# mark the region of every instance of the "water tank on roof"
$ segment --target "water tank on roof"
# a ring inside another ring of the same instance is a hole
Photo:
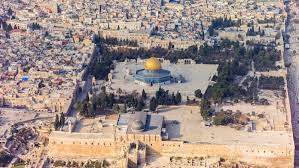
[[[23,81],[28,81],[29,79],[29,77],[28,76],[24,76],[20,79]]]

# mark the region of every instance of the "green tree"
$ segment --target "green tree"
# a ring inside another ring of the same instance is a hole
[[[195,90],[194,95],[198,98],[202,98],[203,95],[200,89],[196,89],[198,90]]]
[[[85,98],[86,102],[89,102],[90,99],[88,93],[86,96],[86,100]]]
[[[58,130],[59,126],[60,128],[60,123],[58,114],[56,114],[55,119],[54,126],[55,130]]]
[[[9,32],[13,29],[11,25],[12,24],[8,24],[6,28],[6,31]]]
[[[88,114],[88,104],[89,103],[85,102],[84,101],[82,110],[80,114],[83,116],[87,116]]]
[[[206,99],[202,99],[200,106],[200,112],[204,120],[208,120],[212,115],[211,103]]]
[[[63,127],[65,123],[65,116],[63,112],[62,112],[60,116],[60,126]]]
[[[145,104],[144,103],[142,99],[143,98],[139,98],[137,102],[136,111],[141,111],[144,107]]]
[[[87,117],[95,117],[95,112],[93,108],[93,105],[89,103],[88,104],[88,112]]]
[[[233,123],[233,116],[232,118],[231,114],[227,114],[227,113],[220,112],[220,113],[216,115],[213,119],[213,123],[216,125],[227,125],[231,123]]]
[[[113,105],[113,111],[118,114],[120,113],[120,108],[118,104],[114,104],[116,105]]]
[[[76,109],[78,109],[76,110],[80,112],[80,115],[83,109],[83,102],[79,102],[77,105]]]
[[[153,112],[157,110],[156,109],[158,105],[157,99],[154,97],[152,97],[151,101],[150,99],[149,110]]]
[[[170,100],[169,104],[171,105],[178,104],[176,102],[176,98],[174,94],[174,92],[172,92],[170,99]]]
[[[187,103],[191,102],[190,101],[190,99],[188,95],[186,99]]]
[[[182,99],[181,93],[179,92],[177,92],[175,98],[175,103],[176,105],[181,103]]]
[[[10,7],[7,12],[7,13],[10,17],[13,13],[13,11]]]
[[[146,100],[147,96],[147,95],[144,89],[142,91],[142,95],[141,95],[143,100]]]
[[[121,112],[124,113],[128,112],[127,111],[127,105],[128,104],[124,103],[124,106]]]
[[[115,98],[114,94],[109,94],[109,95],[107,99],[107,104],[108,108],[112,108],[114,103],[115,103]]]

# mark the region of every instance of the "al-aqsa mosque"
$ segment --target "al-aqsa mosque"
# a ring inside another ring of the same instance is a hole
[[[151,56],[144,64],[144,69],[137,70],[134,78],[136,83],[143,85],[165,84],[169,84],[171,81],[171,75],[170,71],[162,69],[162,67],[161,63],[158,58],[152,57]]]

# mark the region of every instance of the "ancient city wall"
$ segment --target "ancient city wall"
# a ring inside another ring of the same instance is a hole
[[[78,134],[73,137],[68,136],[68,133],[59,133],[59,135],[51,136],[49,139],[49,154],[51,157],[60,158],[73,158],[71,159],[80,158],[99,158],[112,157],[116,156],[116,151],[115,153],[116,145],[113,138],[111,138],[89,137],[88,135],[77,133],[72,133],[72,135],[76,134]]]
[[[277,167],[279,165],[284,165],[287,167],[292,167],[293,162],[294,158],[294,149],[292,146],[276,145],[265,145],[243,144],[225,145],[219,144],[215,144],[185,143],[177,141],[178,142],[170,141],[162,141],[161,154],[168,156],[189,157],[213,156],[226,158],[236,160],[246,161],[253,164],[258,164]]]
[[[126,137],[126,141],[129,142],[139,141],[147,145],[147,153],[150,154],[156,153],[160,153],[161,149],[161,137],[156,135],[149,135],[139,134],[141,135],[135,134],[127,134]]]
[[[126,150],[127,144],[138,141],[147,145],[147,154],[160,154],[165,156],[188,157],[205,157],[209,156],[220,157],[240,161],[244,161],[252,164],[265,165],[271,167],[283,166],[284,167],[292,167],[294,160],[294,147],[290,145],[248,144],[233,144],[229,145],[219,144],[195,143],[185,143],[181,141],[161,141],[160,137],[153,135],[149,135],[127,134],[122,136],[112,137],[99,137],[101,135],[85,133],[87,134],[77,133],[57,133],[59,134],[50,135],[49,142],[49,156],[56,158],[72,158],[70,159],[83,158],[108,158],[121,156]]]
[[[84,157],[88,158],[92,157],[97,158],[113,157],[118,156],[122,154],[122,148],[131,142],[139,141],[145,144],[147,144],[149,153],[160,153],[161,149],[161,137],[154,135],[132,134],[126,134],[122,136],[110,137],[106,137],[99,135],[95,133],[74,133],[60,132],[58,131],[50,135],[49,140],[49,155],[53,157],[60,158],[58,157],[80,158]]]

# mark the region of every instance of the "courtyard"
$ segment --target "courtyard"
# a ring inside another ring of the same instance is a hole
[[[116,64],[115,69],[113,73],[113,77],[111,87],[111,89],[115,91],[119,89],[128,93],[130,93],[135,90],[140,93],[144,89],[147,93],[154,94],[156,90],[160,87],[171,92],[176,92],[178,91],[184,96],[194,97],[194,90],[200,89],[203,94],[211,83],[211,79],[217,72],[218,65],[210,64],[162,64],[162,68],[166,70],[170,71],[173,78],[177,78],[181,77],[184,78],[184,82],[180,83],[173,83],[162,85],[152,85],[154,86],[136,84],[134,81],[134,73],[138,70],[143,69],[143,63],[129,62],[120,62]],[[130,73],[130,75],[127,74],[128,70]]]

